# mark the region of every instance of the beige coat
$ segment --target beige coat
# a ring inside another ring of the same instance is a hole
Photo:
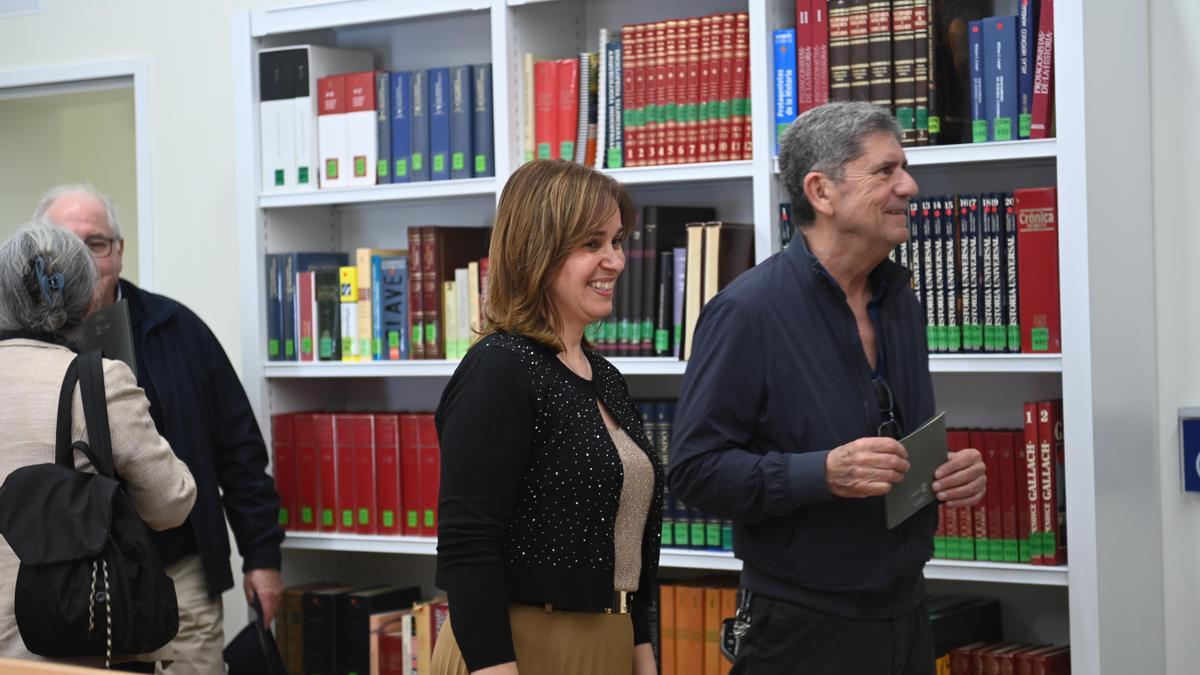
[[[122,477],[135,508],[148,526],[158,531],[182,525],[195,502],[195,481],[184,463],[175,457],[167,441],[159,436],[149,413],[149,403],[130,369],[122,362],[104,359],[104,377],[115,471]],[[0,483],[17,468],[32,464],[53,462],[58,401],[62,380],[74,354],[66,348],[33,340],[0,340]],[[27,651],[15,623],[13,600],[19,561],[7,543],[0,536],[0,657],[46,660]],[[72,441],[87,438],[79,390],[76,386],[72,411]],[[87,458],[76,452],[76,468],[94,472]]]

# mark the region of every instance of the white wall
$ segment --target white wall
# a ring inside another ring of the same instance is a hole
[[[123,276],[137,283],[139,254],[135,160],[134,101],[131,79],[130,87],[73,93],[44,95],[0,101],[0,165],[0,241],[4,240],[20,225],[28,221],[40,194],[53,185],[66,182],[92,183],[97,189],[111,196],[117,205],[125,244]]]
[[[1200,332],[1200,265],[1195,264],[1200,248],[1196,195],[1200,194],[1200,131],[1195,127],[1196,112],[1200,107],[1200,5],[1193,0],[1154,0],[1150,4],[1150,36],[1154,230],[1155,234],[1159,423],[1159,444],[1162,497],[1164,599],[1167,673],[1194,673],[1200,660],[1200,642],[1194,635],[1200,620],[1200,496],[1182,494],[1176,414],[1178,407],[1200,405],[1200,354],[1196,349]]]
[[[155,274],[156,290],[186,303],[211,326],[239,372],[242,364],[238,297],[243,287],[237,265],[234,173],[233,88],[231,29],[233,10],[293,4],[295,0],[192,0],[187,2],[152,0],[43,0],[41,14],[0,20],[0,70],[15,70],[142,57],[149,60],[151,147]],[[246,622],[245,603],[240,601],[240,577],[237,588],[225,595],[227,636]],[[125,213],[136,211],[136,204],[119,204]],[[239,578],[241,562],[235,553],[232,563]]]

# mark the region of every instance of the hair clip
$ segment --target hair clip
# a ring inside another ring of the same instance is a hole
[[[47,304],[54,305],[54,297],[51,292],[55,292],[60,299],[65,282],[64,278],[61,272],[57,272],[48,276],[45,273],[45,263],[43,257],[40,255],[35,258],[35,269],[42,294]]]

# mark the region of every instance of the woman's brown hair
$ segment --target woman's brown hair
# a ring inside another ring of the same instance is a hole
[[[618,210],[622,224],[621,237],[625,236],[634,225],[635,211],[631,197],[621,184],[604,174],[576,163],[559,160],[535,160],[520,167],[511,175],[502,191],[490,244],[488,289],[486,301],[484,334],[502,331],[521,334],[556,349],[564,348],[559,338],[560,320],[550,298],[550,288],[554,275],[568,255],[586,242]]]

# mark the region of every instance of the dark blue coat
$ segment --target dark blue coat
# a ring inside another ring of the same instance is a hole
[[[743,585],[759,593],[850,618],[883,619],[915,608],[923,596],[922,567],[931,554],[937,510],[932,504],[893,530],[886,529],[883,498],[845,499],[831,496],[825,480],[825,458],[830,450],[858,438],[877,435],[881,414],[855,319],[842,291],[797,235],[788,248],[740,276],[705,306],[700,316],[674,422],[668,482],[673,496],[710,514],[734,520],[734,549],[744,562]],[[878,294],[877,342],[883,350],[883,365],[905,433],[932,417],[934,404],[924,329],[924,314],[908,283],[909,271],[885,259],[871,274],[871,286]]]
[[[215,595],[234,586],[229,562],[230,550],[225,521],[227,515],[244,562],[243,570],[280,567],[283,533],[278,524],[279,498],[272,479],[266,472],[268,454],[252,408],[231,363],[215,336],[202,320],[184,305],[120,280],[122,294],[131,304],[135,349],[145,367],[138,367],[138,386],[152,386],[159,409],[156,421],[160,435],[167,439],[176,455],[189,466],[197,486],[196,503],[184,527],[190,527],[198,545],[210,594]]]

